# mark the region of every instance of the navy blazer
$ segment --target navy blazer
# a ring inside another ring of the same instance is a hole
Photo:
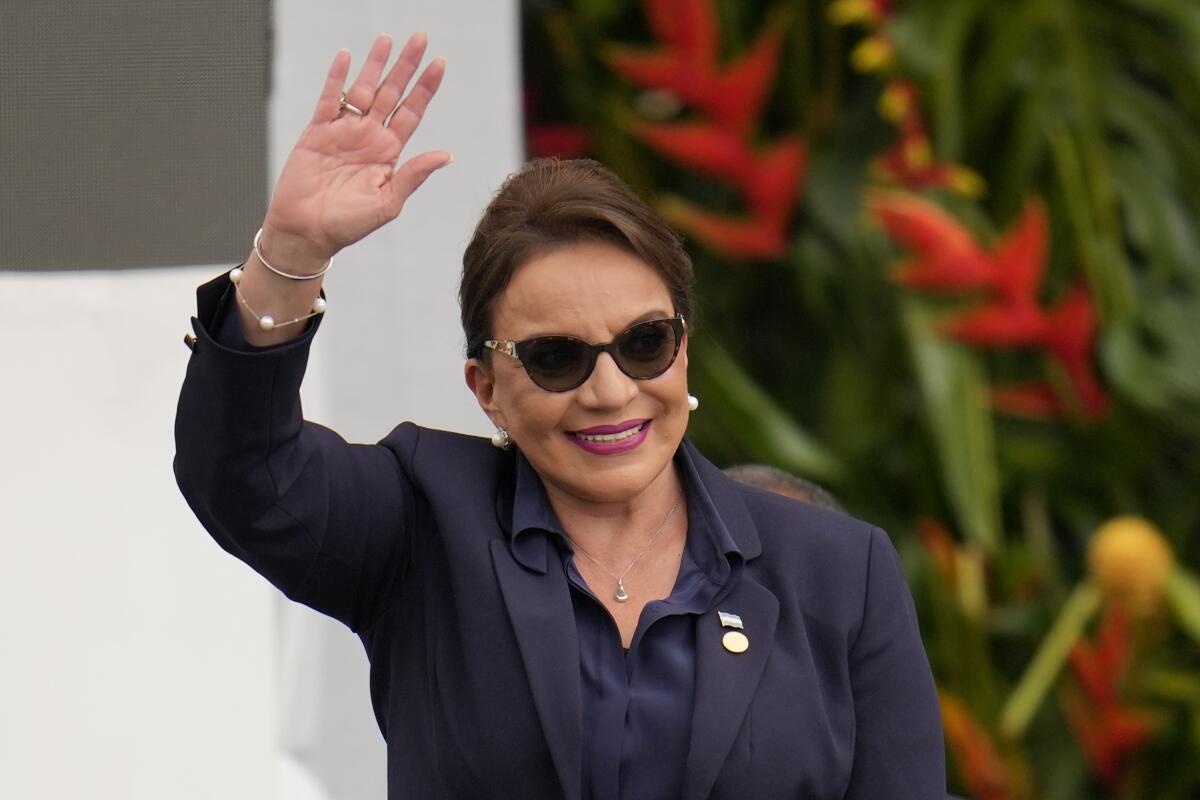
[[[577,647],[569,585],[560,563],[522,566],[509,549],[515,457],[483,439],[402,424],[377,445],[349,445],[331,430],[303,420],[298,395],[313,331],[283,347],[249,354],[224,348],[207,333],[228,281],[222,277],[200,288],[196,337],[177,411],[175,475],[188,502],[214,539],[292,598],[344,622],[362,638],[371,662],[371,695],[379,726],[387,740],[389,798],[579,798],[581,790],[581,706]],[[746,557],[745,568],[720,608],[741,616],[751,646],[742,655],[726,651],[715,612],[696,621],[696,693],[682,798],[920,800],[945,798],[944,756],[938,700],[899,561],[886,534],[861,522],[733,482],[686,442],[708,497]]]

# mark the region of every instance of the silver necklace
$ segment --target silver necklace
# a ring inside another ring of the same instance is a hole
[[[626,602],[630,597],[623,584],[623,579],[651,547],[662,532],[678,507],[681,499],[677,496],[672,507],[642,549],[619,575],[611,570],[604,564],[579,545],[568,534],[567,537],[573,547],[592,562],[617,580],[617,587],[614,594],[614,599],[618,602]]]

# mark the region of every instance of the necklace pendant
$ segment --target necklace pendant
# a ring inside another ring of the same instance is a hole
[[[614,594],[614,599],[618,602],[628,602],[629,596],[624,587],[622,581],[618,580],[617,588]]]

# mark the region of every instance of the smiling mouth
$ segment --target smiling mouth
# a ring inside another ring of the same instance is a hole
[[[639,433],[649,424],[649,419],[634,426],[618,432],[588,434],[580,432],[572,432],[572,436],[582,441],[601,443],[612,443],[621,441],[635,436]]]

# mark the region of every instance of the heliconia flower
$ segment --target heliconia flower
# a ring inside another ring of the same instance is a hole
[[[683,167],[734,183],[744,196],[748,213],[742,217],[705,211],[677,199],[662,205],[666,219],[714,250],[737,258],[774,259],[788,251],[787,230],[806,167],[806,150],[799,136],[786,136],[759,151],[750,138],[758,123],[777,74],[790,11],[782,7],[772,12],[752,46],[725,67],[716,63],[717,23],[710,0],[644,0],[645,11],[653,31],[664,47],[658,50],[635,50],[611,46],[602,54],[613,70],[641,88],[667,91],[706,117],[706,121],[670,124],[639,121],[629,125],[630,132],[651,150]]]
[[[955,541],[945,526],[935,520],[924,518],[917,523],[916,535],[921,543],[929,553],[939,572],[950,586],[955,585],[957,565],[956,553],[957,547]]]
[[[771,15],[755,42],[742,56],[721,70],[711,93],[695,101],[696,105],[712,114],[716,119],[740,131],[749,131],[758,120],[778,72],[780,55],[789,15],[784,9]]]
[[[526,133],[527,147],[530,157],[558,156],[564,158],[575,158],[585,155],[590,149],[590,140],[586,127],[576,124],[557,124],[541,123],[528,126]]]
[[[992,387],[990,391],[991,406],[996,409],[1010,415],[1038,419],[1052,419],[1065,416],[1063,405],[1051,386],[1047,383],[1039,381],[1030,383],[1012,384]]]
[[[1015,304],[1025,303],[1032,304],[1036,303],[1044,272],[1047,247],[1047,220],[1044,204],[1032,198],[1026,204],[1019,220],[997,245],[992,256],[995,272],[996,291],[1004,301]]]
[[[718,24],[711,0],[645,0],[643,6],[649,25],[656,38],[677,51],[694,64],[708,66],[716,62],[718,39]]]
[[[1096,642],[1094,646],[1081,639],[1075,643],[1069,655],[1069,662],[1076,679],[1080,684],[1092,704],[1100,708],[1112,707],[1118,703],[1117,685],[1130,656],[1131,644],[1127,617],[1118,606],[1109,605],[1105,610],[1096,634]]]
[[[892,239],[912,251],[915,256],[894,270],[893,279],[910,288],[933,292],[959,292],[988,288],[991,280],[991,264],[986,254],[965,227],[940,207],[915,195],[904,192],[877,190],[867,194],[866,206]]]
[[[1146,715],[1135,710],[1117,707],[1095,712],[1086,711],[1077,704],[1069,704],[1066,709],[1068,721],[1094,773],[1110,788],[1114,788],[1120,783],[1132,754],[1141,749],[1154,732],[1154,727]]]
[[[886,20],[891,14],[893,9],[893,0],[836,0],[828,7],[827,16],[832,24],[841,25],[860,23],[876,25]]]
[[[674,124],[637,122],[632,127],[633,135],[656,152],[677,164],[712,176],[742,183],[749,180],[755,169],[755,157],[741,136],[728,129],[705,123],[678,123]]]
[[[931,146],[921,123],[917,122],[909,125],[893,147],[878,156],[871,164],[871,169],[880,180],[913,189],[946,188],[968,197],[977,197],[983,194],[985,187],[982,179],[977,173],[960,165],[937,162],[933,160]]]
[[[1039,307],[1029,304],[987,303],[943,321],[941,328],[946,335],[966,343],[995,347],[1037,346],[1045,341],[1050,323],[1049,319]]]
[[[769,221],[753,217],[738,217],[713,213],[695,207],[681,200],[675,199],[661,203],[660,209],[664,217],[671,223],[718,253],[740,259],[765,260],[777,259],[787,252],[788,243],[785,230]]]
[[[694,104],[704,99],[711,90],[714,79],[711,70],[692,63],[679,54],[671,52],[653,51],[616,46],[607,46],[601,55],[613,71],[635,84],[644,88],[665,89],[672,91],[685,102]]]
[[[1110,604],[1106,609],[1093,645],[1080,641],[1074,645],[1069,656],[1070,667],[1083,692],[1086,702],[1068,702],[1066,706],[1067,718],[1094,772],[1108,787],[1116,786],[1120,781],[1131,754],[1142,747],[1155,730],[1147,715],[1122,703],[1118,692],[1123,673],[1132,659],[1132,644],[1123,607]]]
[[[1010,787],[1009,771],[1005,762],[998,753],[988,732],[974,717],[964,703],[943,689],[939,695],[946,742],[954,756],[967,792],[974,800],[1009,800],[1013,796]]]
[[[752,171],[742,185],[752,214],[782,229],[790,218],[795,205],[799,188],[803,183],[808,151],[799,135],[789,135],[778,140],[757,159]]]
[[[1088,418],[1095,419],[1104,415],[1109,405],[1109,400],[1095,373],[1092,363],[1092,355],[1097,333],[1097,321],[1093,302],[1089,290],[1082,284],[1076,284],[1050,313],[1050,325],[1046,340],[1047,349],[1059,360],[1070,379],[1084,413]]]
[[[854,68],[862,72],[881,72],[889,69],[895,65],[895,49],[891,40],[883,34],[875,34],[865,39],[855,46],[851,53],[850,61]]]

